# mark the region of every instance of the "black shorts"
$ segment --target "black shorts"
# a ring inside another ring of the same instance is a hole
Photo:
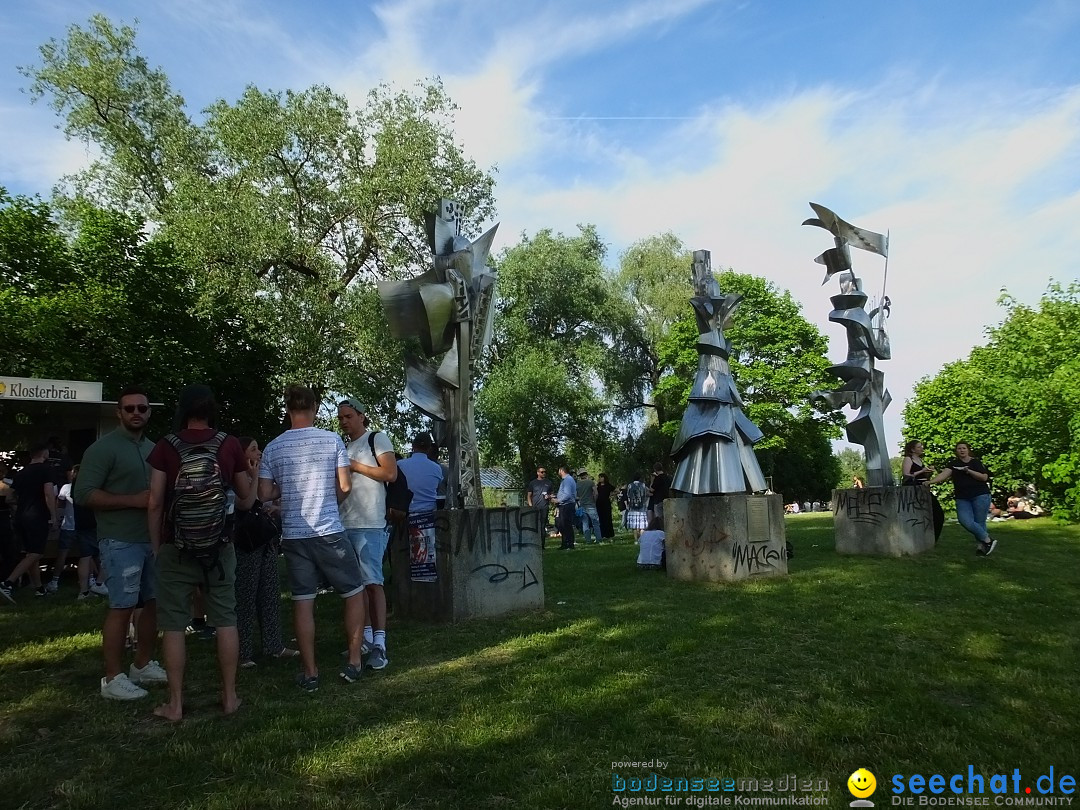
[[[49,519],[32,514],[16,515],[15,526],[21,538],[23,551],[28,554],[44,554],[49,532]]]

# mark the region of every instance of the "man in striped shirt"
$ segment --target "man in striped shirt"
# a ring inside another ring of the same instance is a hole
[[[345,626],[348,643],[348,658],[340,677],[351,683],[359,678],[362,670],[361,645],[364,620],[364,602],[361,572],[356,555],[346,536],[337,507],[351,489],[350,467],[344,444],[336,434],[314,427],[319,401],[311,389],[293,384],[286,390],[286,406],[292,427],[266,445],[259,472],[259,500],[269,502],[280,499],[282,527],[282,544],[293,602],[295,631],[303,668],[297,684],[306,692],[318,690],[319,681],[315,653],[314,601],[322,577],[343,597],[345,604]]]

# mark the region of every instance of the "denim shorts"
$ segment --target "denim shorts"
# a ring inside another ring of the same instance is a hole
[[[344,599],[364,591],[360,567],[356,553],[344,534],[335,533],[324,536],[283,540],[282,549],[286,560],[287,576],[293,601],[314,600],[320,585],[320,580],[324,578]]]
[[[389,526],[384,528],[346,529],[346,534],[356,553],[360,566],[363,586],[382,585],[384,581],[383,570],[383,560],[389,537]]]
[[[106,583],[109,593],[109,606],[113,609],[127,609],[135,607],[139,604],[156,599],[156,571],[150,543],[136,543],[104,538],[100,540],[101,562],[106,571]]]
[[[157,618],[159,630],[168,631],[182,631],[192,622],[192,601],[197,588],[203,588],[204,606],[207,625],[214,627],[235,627],[237,623],[235,583],[236,557],[235,547],[230,543],[223,544],[219,550],[218,561],[221,567],[205,571],[198,561],[178,550],[170,543],[161,545],[156,562],[158,582]]]
[[[75,530],[70,530],[60,529],[57,547],[57,551],[66,550],[79,550],[79,545]]]

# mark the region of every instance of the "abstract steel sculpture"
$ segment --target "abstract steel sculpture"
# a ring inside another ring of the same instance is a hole
[[[731,377],[729,362],[731,344],[722,333],[743,296],[722,293],[712,272],[709,250],[694,252],[692,279],[695,295],[690,301],[695,313],[699,331],[697,346],[699,354],[698,370],[672,453],[677,462],[671,488],[692,495],[753,492],[766,490],[766,483],[752,446],[763,438],[762,432],[742,411],[743,403]]]
[[[472,379],[475,361],[490,342],[493,311],[492,304],[496,273],[486,265],[497,224],[473,243],[460,234],[460,206],[455,201],[441,200],[438,213],[427,216],[427,232],[433,256],[432,267],[414,279],[379,281],[378,291],[392,334],[399,339],[418,338],[426,359],[441,359],[437,366],[418,358],[407,358],[405,397],[435,422],[436,443],[449,449],[447,503],[451,507],[482,507],[482,500],[472,394]]]
[[[869,486],[891,486],[895,484],[883,427],[883,415],[892,398],[884,384],[884,374],[875,367],[876,360],[891,360],[891,350],[886,328],[886,320],[890,313],[890,302],[883,289],[880,305],[866,313],[867,296],[863,291],[862,280],[853,272],[849,245],[878,254],[886,258],[885,275],[887,280],[888,236],[854,227],[823,206],[809,203],[817,216],[801,223],[824,228],[833,235],[835,246],[819,255],[814,261],[826,267],[825,283],[838,272],[842,294],[830,297],[834,308],[828,320],[845,325],[848,342],[848,356],[844,363],[828,367],[828,371],[845,382],[835,391],[816,391],[811,398],[824,400],[834,411],[846,406],[859,411],[846,427],[848,440],[864,447]]]

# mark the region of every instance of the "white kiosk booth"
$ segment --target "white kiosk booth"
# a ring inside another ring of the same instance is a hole
[[[0,375],[0,453],[25,450],[34,443],[57,437],[67,450],[68,458],[77,463],[87,448],[101,435],[117,426],[116,402],[102,400],[102,383],[98,382],[25,378]]]

